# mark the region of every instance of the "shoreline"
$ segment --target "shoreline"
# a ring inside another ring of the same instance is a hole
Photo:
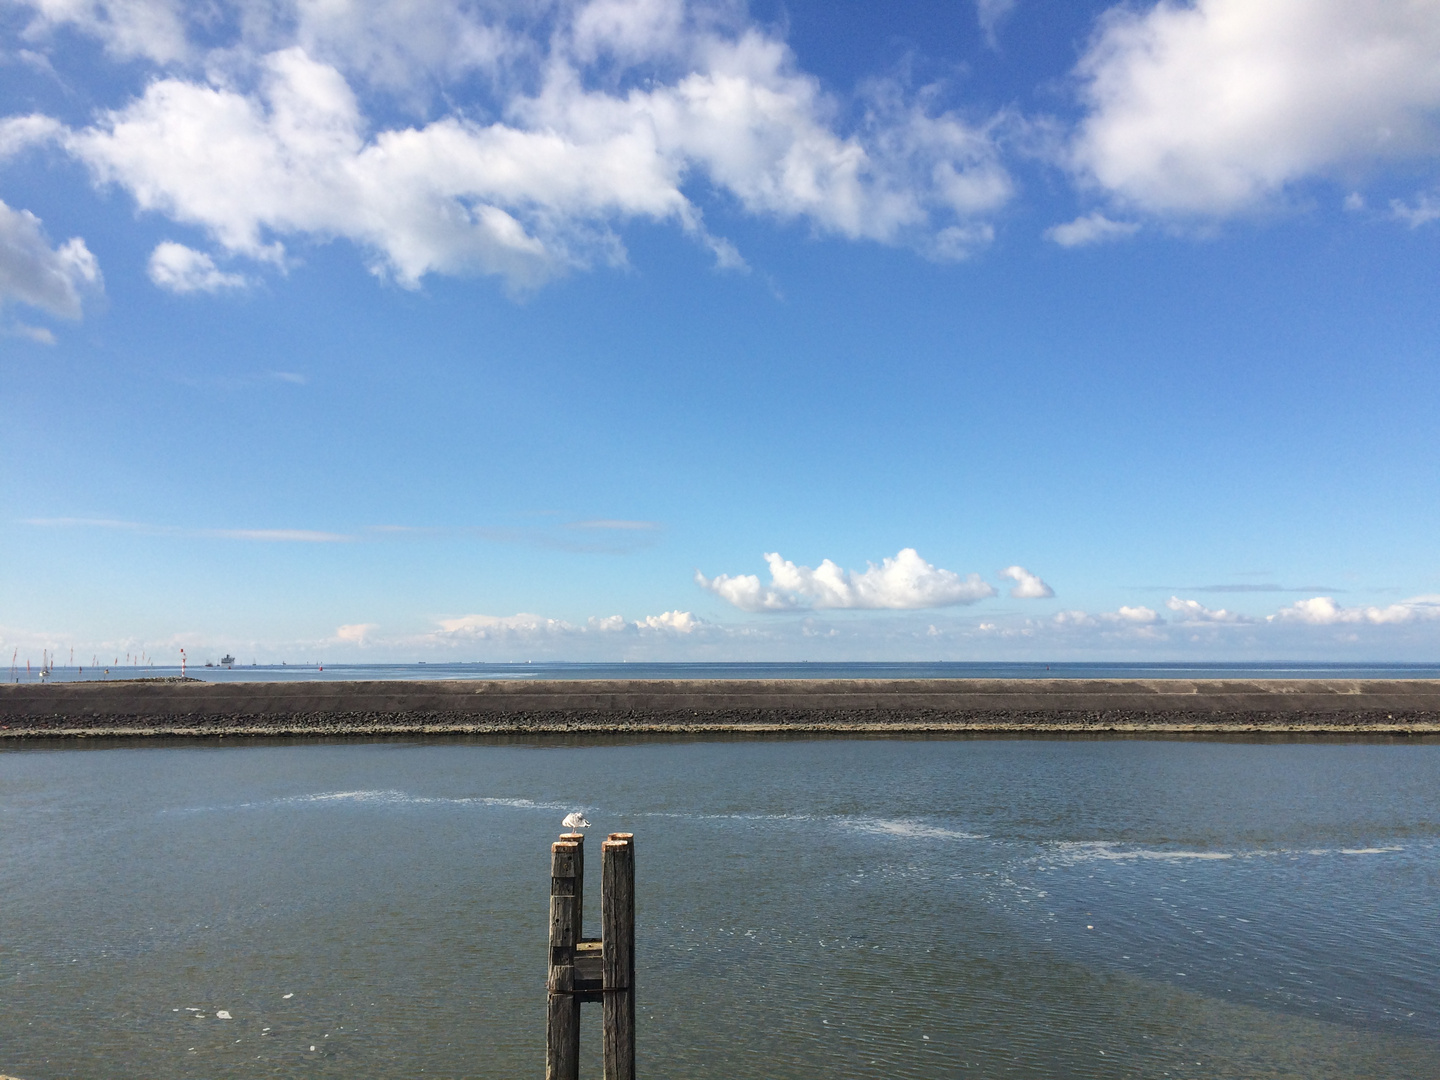
[[[929,680],[696,680],[492,681],[458,680],[282,683],[216,683],[170,680],[0,685],[0,741],[47,739],[189,739],[435,735],[786,735],[1106,734],[1395,736],[1440,734],[1440,680],[945,679]]]

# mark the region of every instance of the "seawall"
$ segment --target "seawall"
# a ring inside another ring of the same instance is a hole
[[[231,682],[156,680],[0,685],[0,739],[112,737],[337,736],[425,734],[662,733],[1024,733],[1193,733],[1440,734],[1440,680],[1028,680],[955,679],[935,680],[481,681]]]

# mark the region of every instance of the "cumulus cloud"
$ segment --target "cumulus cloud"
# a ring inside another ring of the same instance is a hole
[[[153,251],[148,264],[148,273],[152,282],[165,290],[180,294],[199,292],[213,293],[246,286],[247,280],[243,275],[221,271],[211,256],[178,243],[167,241],[158,245]]]
[[[884,79],[867,83],[856,118],[799,65],[788,46],[729,5],[675,0],[600,0],[562,5],[344,3],[220,6],[203,33],[187,31],[184,6],[156,0],[32,0],[33,34],[66,23],[104,40],[116,56],[143,57],[161,68],[142,93],[81,130],[64,130],[47,118],[14,118],[14,141],[54,138],[103,182],[124,188],[142,209],[203,230],[228,254],[275,261],[297,240],[346,239],[364,249],[375,271],[411,287],[428,274],[495,274],[517,288],[532,287],[568,270],[625,261],[619,227],[635,219],[676,225],[710,251],[720,267],[744,267],[735,247],[710,232],[695,200],[699,192],[750,215],[805,224],[815,233],[912,247],[935,259],[963,259],[994,236],[986,217],[1010,199],[1013,184],[999,157],[991,121],[973,122],[937,106],[935,92],[908,93]],[[375,120],[374,88],[435,87],[442,114],[427,123],[388,126]],[[208,51],[196,45],[232,22],[240,38]]]
[[[1193,600],[1183,600],[1173,595],[1167,602],[1166,607],[1176,614],[1176,623],[1238,624],[1249,623],[1253,620],[1225,609],[1211,609]]]
[[[704,621],[687,611],[674,610],[643,618],[635,623],[636,628],[642,630],[653,630],[683,634],[690,634],[704,625]]]
[[[777,553],[765,553],[772,581],[765,586],[756,575],[718,575],[711,579],[696,571],[695,582],[745,612],[767,612],[812,609],[920,609],[973,603],[996,594],[996,590],[974,573],[964,576],[929,564],[912,548],[907,548],[862,572],[845,570],[827,558],[815,569],[785,560]]]
[[[1073,143],[1072,165],[1087,179],[1125,204],[1156,213],[1224,215],[1264,203],[1301,178],[1389,159],[1433,156],[1437,147],[1435,111],[1440,105],[1440,0],[1410,0],[1394,3],[1356,3],[1350,0],[1197,0],[1192,5],[1163,0],[1147,7],[1117,6],[1104,17],[1077,70],[1088,112]]]
[[[1013,598],[1028,599],[1049,598],[1054,596],[1054,590],[1038,576],[1032,574],[1023,567],[1016,565],[1002,570],[999,576],[1017,582],[1008,594]]]
[[[1300,623],[1314,625],[1357,624],[1399,624],[1440,618],[1440,595],[1422,595],[1387,606],[1342,607],[1330,597],[1317,597],[1299,601],[1268,617],[1269,621]]]
[[[335,635],[336,641],[364,645],[366,641],[378,628],[378,624],[372,623],[343,624],[337,628]]]
[[[25,210],[15,210],[0,201],[0,306],[8,301],[19,302],[64,318],[77,319],[81,316],[83,293],[100,288],[101,278],[98,263],[81,238],[75,237],[56,247],[52,247],[39,218]]]
[[[1054,226],[1046,231],[1045,236],[1062,247],[1071,248],[1126,238],[1135,234],[1140,228],[1139,224],[1112,220],[1098,211],[1077,218],[1072,221]]]

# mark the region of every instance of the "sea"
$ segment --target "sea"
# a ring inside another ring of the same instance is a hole
[[[183,671],[188,677],[217,682],[252,681],[439,680],[443,679],[522,680],[642,679],[647,680],[730,679],[796,679],[1091,678],[1114,679],[1440,679],[1440,663],[1381,663],[1221,662],[1210,663],[1120,662],[680,662],[569,662],[329,664],[317,661],[308,663],[215,665],[189,664]],[[48,682],[63,682],[180,676],[182,668],[137,663],[57,666],[46,671]],[[11,664],[9,682],[40,682],[41,669]]]
[[[582,810],[592,823],[587,876],[599,879],[599,840],[611,830],[636,834],[638,1074],[650,1080],[1057,1078],[1440,1078],[1440,742],[1425,738],[510,738],[36,744],[0,749],[0,1073],[28,1080],[284,1078],[514,1078],[543,1076],[549,848],[567,811]],[[600,1005],[584,1005],[582,1077],[600,1077]],[[587,888],[586,932],[599,928],[598,887]]]

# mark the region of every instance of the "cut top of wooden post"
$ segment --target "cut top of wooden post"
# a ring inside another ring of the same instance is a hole
[[[580,845],[572,841],[562,840],[552,843],[552,882],[551,895],[575,896],[574,882],[581,872],[579,858],[581,851]]]

